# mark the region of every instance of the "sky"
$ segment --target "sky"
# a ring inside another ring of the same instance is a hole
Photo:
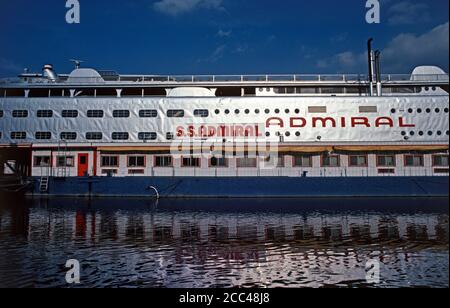
[[[367,24],[366,19],[366,0],[270,0],[80,0],[80,24],[70,24],[66,22],[66,0],[0,0],[0,76],[15,76],[25,68],[39,73],[45,63],[53,64],[57,73],[70,73],[74,65],[68,61],[73,58],[84,60],[83,66],[104,70],[113,70],[126,74],[265,74],[367,73],[367,63],[365,51],[367,38],[374,37],[374,48],[382,50],[382,69],[384,73],[410,73],[414,67],[421,65],[438,65],[448,72],[449,64],[449,0],[380,0],[381,12],[380,24]]]

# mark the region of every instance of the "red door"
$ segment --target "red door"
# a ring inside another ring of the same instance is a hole
[[[78,176],[80,177],[87,176],[88,174],[88,162],[89,154],[78,154]]]

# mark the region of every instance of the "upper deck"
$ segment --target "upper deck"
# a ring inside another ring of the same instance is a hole
[[[21,74],[16,78],[8,78],[0,79],[0,97],[40,97],[67,96],[71,97],[82,96],[96,97],[115,96],[119,97],[134,96],[216,96],[221,97],[236,96],[312,95],[356,95],[363,96],[370,95],[370,84],[368,75],[360,74],[285,74],[271,75],[267,74],[251,75],[121,75],[113,71],[99,71],[87,68],[77,68],[69,74],[56,75],[51,65],[46,65],[41,73],[32,74],[28,73]],[[442,70],[436,67],[418,67],[410,74],[380,74],[378,83],[379,91],[386,95],[430,94],[437,95],[449,95],[449,76]],[[182,91],[178,89],[201,88],[210,91]],[[377,82],[373,82],[373,87],[377,87]],[[179,91],[170,91],[175,89]]]

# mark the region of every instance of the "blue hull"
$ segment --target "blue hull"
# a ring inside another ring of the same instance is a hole
[[[33,188],[28,195],[37,195],[72,197],[142,197],[155,198],[158,193],[161,198],[292,198],[361,197],[449,197],[449,177],[337,177],[323,178],[305,177],[301,178],[277,177],[172,177],[99,177],[81,178],[50,179],[48,192],[43,194],[39,190],[39,178],[33,178]]]

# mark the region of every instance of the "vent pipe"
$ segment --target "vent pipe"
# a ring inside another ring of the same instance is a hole
[[[372,96],[374,95],[373,86],[373,73],[374,69],[373,64],[373,55],[372,46],[373,38],[370,38],[367,43],[368,55],[369,76],[369,95]]]
[[[57,78],[57,74],[54,72],[53,67],[51,64],[45,64],[43,68],[43,76],[47,78],[49,80],[53,82],[56,82],[58,77]]]
[[[376,74],[375,72],[376,78],[377,92],[377,96],[382,96],[382,92],[381,73],[381,51],[377,50],[375,53],[375,64]]]

